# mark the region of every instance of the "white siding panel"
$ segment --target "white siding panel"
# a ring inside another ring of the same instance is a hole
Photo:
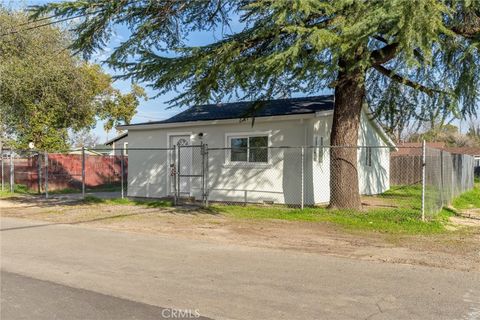
[[[171,154],[165,151],[138,151],[133,148],[168,148],[168,134],[191,132],[191,145],[198,145],[203,141],[210,148],[226,148],[226,135],[233,133],[269,132],[271,147],[314,145],[314,136],[318,135],[324,137],[324,143],[328,147],[332,120],[332,115],[304,120],[293,120],[262,122],[256,122],[254,128],[249,121],[232,124],[224,124],[145,130],[129,130],[129,156],[128,195],[140,197],[164,197],[170,194],[170,172]],[[268,202],[294,204],[299,204],[301,197],[301,157],[300,148],[294,149],[271,149],[270,162],[267,166],[237,165],[226,164],[224,150],[209,150],[209,172],[210,200],[214,201],[251,202]],[[304,194],[305,204],[315,204],[328,203],[330,192],[330,148],[324,148],[322,160],[314,159],[314,149],[308,147],[305,151],[304,166],[305,177],[304,184],[305,190]],[[389,148],[373,149],[372,158],[373,162],[371,167],[365,166],[365,148],[358,152],[359,166],[359,181],[360,193],[367,195],[381,193],[389,189]],[[363,114],[358,144],[369,146],[388,146]],[[192,180],[192,196],[201,197],[200,179]],[[199,133],[203,133],[203,138],[199,139]]]
[[[307,121],[295,120],[285,120],[287,121],[257,122],[253,128],[249,121],[229,125],[193,126],[186,128],[171,128],[148,130],[129,130],[129,166],[128,170],[129,196],[146,197],[163,197],[169,195],[170,171],[169,165],[171,160],[165,151],[138,151],[133,148],[169,148],[167,135],[191,132],[191,145],[198,145],[203,141],[210,148],[226,148],[226,136],[230,133],[268,132],[270,136],[270,147],[291,146],[300,146],[305,144],[306,136]],[[300,149],[288,150],[272,149],[270,156],[271,162],[265,170],[265,166],[231,165],[226,164],[224,150],[213,150],[209,151],[210,183],[210,200],[242,202],[247,198],[251,202],[300,203],[300,170],[301,166],[300,157]],[[201,191],[200,180],[192,177],[192,196],[201,198]],[[203,133],[203,139],[199,139],[199,133]]]
[[[359,184],[360,193],[364,195],[373,195],[382,193],[386,191],[390,188],[390,150],[385,142],[380,135],[366,118],[366,116],[362,113],[361,122],[361,127],[358,146],[372,146],[372,162],[371,166],[368,166],[366,160],[367,156],[365,147],[358,149],[358,158],[359,164],[358,168]]]

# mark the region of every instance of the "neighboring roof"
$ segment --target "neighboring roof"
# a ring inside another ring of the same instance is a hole
[[[128,132],[124,132],[126,133],[123,133],[111,139],[106,142],[105,141],[105,145],[110,145],[115,142],[124,138],[128,136]]]
[[[445,142],[427,142],[426,145],[428,147],[446,151],[450,153],[457,154],[465,154],[469,155],[480,156],[480,147],[450,147],[446,146]],[[398,150],[392,154],[392,156],[409,155],[422,155],[422,142],[413,142],[411,143],[400,143],[396,145]]]
[[[396,143],[397,151],[393,153],[392,152],[392,156],[396,156],[409,155],[413,156],[416,155],[422,155],[423,151],[422,150],[422,142],[404,142],[400,143]],[[432,148],[443,150],[445,147],[445,143],[443,142],[427,142],[426,145],[427,147]]]
[[[451,153],[460,154],[464,154],[476,156],[480,156],[480,147],[446,147],[445,150]]]
[[[75,148],[68,151],[67,154],[76,155],[82,154],[82,148]],[[102,155],[102,154],[94,150],[85,149],[85,154],[89,155],[93,155],[98,156]]]
[[[166,120],[133,124],[125,127],[129,127],[139,125],[161,124],[199,121],[219,120],[232,119],[241,119],[252,115],[248,115],[248,112],[254,102],[248,101],[246,102],[240,102],[213,104],[194,106]],[[287,115],[309,114],[321,111],[333,110],[334,106],[334,97],[331,95],[319,96],[296,98],[282,99],[263,101],[264,105],[254,115],[256,117],[265,117]]]

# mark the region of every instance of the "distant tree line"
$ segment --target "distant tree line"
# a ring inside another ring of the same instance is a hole
[[[109,130],[117,124],[129,123],[136,112],[139,100],[146,95],[141,87],[133,84],[131,93],[124,94],[113,87],[112,77],[105,73],[100,66],[83,60],[69,48],[72,40],[68,31],[57,24],[46,25],[50,20],[46,19],[33,23],[25,13],[0,8],[0,138],[4,143],[16,148],[27,148],[31,142],[37,148],[43,150],[61,150],[71,147],[71,138],[94,127],[98,120],[105,120],[105,129]]]

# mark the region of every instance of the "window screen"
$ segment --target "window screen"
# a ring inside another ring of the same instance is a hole
[[[245,162],[260,163],[264,163],[268,162],[268,136],[253,136],[249,137],[234,137],[230,138],[230,145],[231,151],[230,162]]]

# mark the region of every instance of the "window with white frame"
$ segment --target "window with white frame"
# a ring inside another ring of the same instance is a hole
[[[371,167],[372,165],[372,154],[373,148],[371,147],[366,147],[365,150],[365,162],[366,166]]]
[[[254,136],[230,136],[228,139],[230,150],[230,162],[238,162],[261,163],[268,163],[268,135],[256,135]]]
[[[128,142],[124,142],[123,147],[123,154],[126,156],[128,156]]]

